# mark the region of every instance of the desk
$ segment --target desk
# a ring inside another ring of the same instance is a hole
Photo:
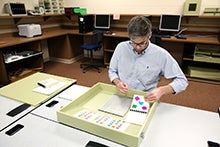
[[[58,76],[44,73],[38,72],[36,73],[31,75],[25,78],[18,81],[5,86],[1,88],[0,89],[0,95],[26,103],[30,105],[34,105],[35,106],[40,105],[40,104],[54,96],[63,90],[67,88],[73,84],[76,83],[76,80],[68,78]],[[46,89],[44,89],[37,84],[40,80],[41,81],[51,78],[55,80],[57,80],[58,84],[58,87],[47,93],[49,91],[43,91]],[[34,91],[34,89],[38,88],[38,87],[43,89],[39,89],[42,91]],[[62,85],[59,86],[59,83],[60,84]]]
[[[209,140],[214,141],[220,143],[220,119],[217,113],[200,110],[171,104],[163,103],[159,103],[158,107],[157,107],[153,117],[147,130],[144,135],[144,139],[139,147],[159,147],[163,146],[168,147],[172,147],[176,146],[181,147],[207,147],[207,141]],[[55,111],[60,108],[58,107],[44,113],[50,113],[52,114],[42,116],[41,113],[45,106],[41,105],[27,115],[5,129],[0,132],[0,146],[29,146],[36,147],[40,146],[44,147],[49,146],[61,146],[65,145],[65,147],[84,147],[88,141],[92,140],[112,147],[121,147],[124,146],[113,142],[87,133],[74,128],[69,127],[59,123],[55,119]],[[87,90],[89,88],[79,85],[74,85],[70,87],[72,95],[77,94],[78,96]],[[21,124],[25,127],[11,137],[4,133],[11,128],[17,124]],[[68,89],[57,96],[66,96],[71,93]],[[55,97],[50,100],[56,99],[59,97]],[[64,100],[69,102],[69,98]],[[74,95],[71,99],[75,99]]]
[[[186,39],[177,39],[176,37],[166,38],[162,38],[162,41],[173,42],[189,43],[198,43],[209,44],[220,45],[220,43],[217,38],[217,36],[215,37],[207,37],[203,36],[205,37],[200,36],[196,37],[197,36],[187,36]]]
[[[84,37],[86,36],[90,37],[93,33],[79,33],[79,30],[70,29],[64,28],[57,27],[51,28],[43,29],[43,35],[41,36],[30,38],[21,37],[17,36],[5,35],[0,35],[0,43],[1,41],[0,47],[1,51],[0,52],[0,84],[5,85],[11,82],[9,71],[8,67],[5,65],[3,57],[3,52],[11,50],[14,48],[30,48],[35,51],[42,52],[41,40],[46,40],[47,42],[49,53],[50,58],[59,61],[66,63],[71,63],[79,59],[83,55],[83,51],[80,46],[84,43]],[[162,38],[162,46],[168,50],[171,54],[178,62],[183,69],[189,65],[195,63],[192,56],[186,59],[186,56],[193,55],[196,43],[197,44],[216,45],[220,45],[220,42],[215,38],[211,38],[196,36],[188,36],[187,39],[166,38]],[[113,31],[114,35],[108,34],[104,34],[103,47],[104,65],[108,66],[112,55],[118,43],[129,39],[127,32]],[[43,70],[43,60],[42,55],[41,57],[33,59],[29,68],[33,68],[33,70]],[[209,63],[208,67],[217,68],[218,64]]]
[[[7,115],[5,115],[13,109],[23,104],[22,102],[16,101],[11,99],[5,98],[7,97],[0,96],[0,105],[1,103],[0,112],[0,121],[1,119],[0,126],[0,131],[2,130],[9,125],[20,118],[28,113],[36,107],[32,106],[31,106],[24,111],[13,117]]]

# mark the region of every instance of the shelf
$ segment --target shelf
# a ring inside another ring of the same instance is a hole
[[[183,60],[188,61],[193,61],[193,59],[189,57],[184,57]]]
[[[220,84],[219,80],[207,79],[195,77],[192,77],[187,74],[185,74],[188,80],[200,82],[203,82],[211,84],[216,84],[220,85]]]
[[[215,68],[207,67],[209,68],[205,67],[190,66],[186,66],[188,67],[185,70],[185,72],[188,77],[195,78],[210,80],[220,81],[220,70]]]
[[[16,56],[18,55],[12,56],[10,57],[9,61],[5,61],[5,64],[8,64],[23,60],[29,58],[39,55],[40,55],[44,54],[42,52],[38,52],[27,56]]]
[[[115,51],[111,49],[104,49],[105,52],[109,52],[113,53]]]
[[[38,71],[42,71],[43,69],[44,68],[39,68],[36,70],[37,69],[33,70],[34,69],[25,70],[21,73],[19,75],[10,77],[10,81],[13,82],[14,82],[28,76],[33,74],[37,72]]]
[[[63,14],[44,14],[42,15],[34,15],[20,16],[0,16],[0,19],[14,19],[15,24],[17,24],[21,19],[28,18],[33,18],[40,17],[44,19],[44,21],[47,21],[50,17],[61,16],[66,16]]]

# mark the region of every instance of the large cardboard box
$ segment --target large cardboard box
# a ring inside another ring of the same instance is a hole
[[[126,146],[137,147],[141,144],[141,142],[144,137],[145,132],[149,124],[154,112],[158,102],[155,102],[151,104],[146,118],[143,125],[139,125],[130,123],[123,123],[126,116],[126,113],[124,116],[120,116],[104,112],[99,110],[99,109],[111,96],[115,94],[120,95],[116,87],[113,85],[101,83],[96,83],[92,88],[75,100],[57,112],[58,121],[65,124],[79,129],[99,136],[113,141]],[[116,122],[121,125],[121,129],[118,129],[117,126],[110,125],[106,125],[97,121],[92,121],[89,117],[92,115],[87,115],[88,117],[85,116],[84,118],[80,117],[81,114],[85,113],[89,113],[95,115],[103,120],[104,119],[111,119],[115,123]],[[133,90],[129,90],[127,94],[122,96],[126,96],[132,99],[134,94],[139,95],[143,95],[146,93],[142,91]]]

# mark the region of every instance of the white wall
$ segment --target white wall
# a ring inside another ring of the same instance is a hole
[[[96,13],[108,13],[112,14],[116,13],[121,14],[160,14],[164,13],[177,14],[182,14],[185,0],[95,0],[66,0],[65,2],[65,6],[67,6],[87,8],[87,13],[95,14]],[[220,8],[220,0],[202,0],[200,12],[200,14],[202,14],[204,10],[204,8]]]
[[[68,7],[76,7],[87,8],[87,13],[93,14],[98,13],[106,13],[115,14],[113,13],[122,14],[160,14],[164,13],[177,14],[182,14],[185,0],[64,0],[65,2],[65,6]],[[4,3],[9,2],[21,2],[25,3],[26,7],[26,9],[33,9],[38,4],[38,0],[0,0],[0,14],[3,13],[3,9]],[[200,14],[202,14],[205,7],[206,8],[220,8],[220,0],[202,0]]]

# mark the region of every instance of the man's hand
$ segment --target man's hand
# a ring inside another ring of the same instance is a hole
[[[150,102],[148,103],[152,103],[160,99],[161,96],[163,95],[161,89],[159,88],[157,88],[155,89],[150,92],[149,92],[146,94],[144,96],[145,101]]]
[[[116,86],[119,91],[119,92],[124,93],[124,94],[128,92],[128,85],[127,84],[122,82],[118,82],[116,85]]]
[[[174,90],[173,89],[170,85],[166,85],[166,86],[159,87],[144,95],[145,102],[146,101],[150,103],[157,101],[161,98],[161,96],[165,94],[169,94],[174,93]]]
[[[116,86],[119,92],[120,92],[124,94],[128,92],[128,85],[125,83],[121,81],[117,78],[112,81]]]

